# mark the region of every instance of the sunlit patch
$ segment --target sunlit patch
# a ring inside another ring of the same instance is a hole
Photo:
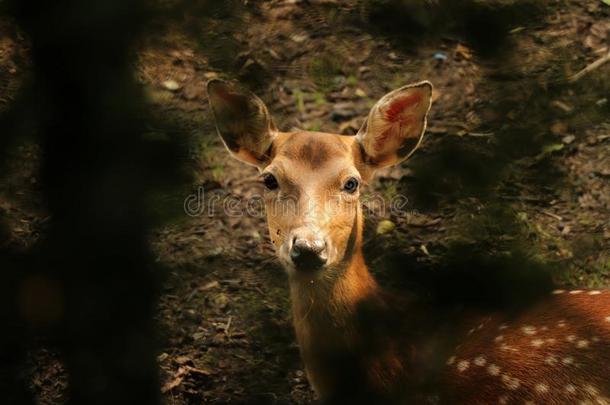
[[[605,321],[610,322],[610,316],[607,316],[605,319]]]
[[[570,293],[568,294],[575,295],[580,294],[584,291],[580,290],[572,290],[568,292]]]
[[[557,290],[552,291],[552,294],[557,295],[565,293],[565,290],[561,289],[557,289]]]
[[[549,391],[549,387],[547,384],[541,383],[539,385],[538,383],[535,387],[536,392],[541,394],[546,393]]]
[[[582,339],[583,340],[579,340],[576,344],[576,347],[579,348],[588,348],[589,344],[590,343],[586,340]]]
[[[545,342],[541,339],[536,339],[531,342],[531,344],[532,346],[537,347],[541,347],[544,343]]]
[[[575,342],[576,340],[576,336],[574,335],[570,335],[566,337],[566,341],[570,342],[571,343]]]
[[[597,295],[601,294],[601,291],[597,290],[591,290],[593,291],[589,291],[588,294],[589,295]]]
[[[569,365],[574,363],[574,358],[570,356],[567,356],[562,359],[562,363],[566,365]]]
[[[532,326],[526,325],[521,328],[521,330],[524,334],[528,335],[532,335],[536,334],[536,328]]]
[[[500,374],[500,367],[494,364],[490,364],[487,368],[488,373],[493,376],[496,376]]]
[[[484,366],[486,363],[486,359],[483,355],[476,357],[474,360],[474,364],[478,366]]]
[[[470,362],[467,360],[463,360],[459,362],[458,361],[457,368],[459,372],[463,372],[467,370],[470,366]]]

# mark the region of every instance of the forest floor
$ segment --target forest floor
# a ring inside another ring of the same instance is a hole
[[[282,130],[297,128],[347,134],[356,132],[373,103],[388,91],[408,83],[428,79],[436,85],[427,138],[414,158],[400,166],[381,172],[370,188],[388,200],[399,193],[410,197],[408,215],[369,214],[365,244],[368,263],[380,268],[390,251],[405,258],[418,272],[442,265],[455,243],[478,248],[482,242],[525,246],[529,255],[551,269],[557,285],[610,286],[610,118],[607,113],[609,92],[610,63],[579,81],[562,87],[545,101],[544,139],[549,140],[538,150],[511,160],[502,168],[499,180],[484,193],[473,192],[454,199],[458,179],[446,173],[431,182],[448,195],[433,195],[434,205],[414,197],[419,170],[428,158],[464,164],[465,157],[453,155],[461,150],[493,151],[495,133],[513,125],[532,105],[514,106],[498,115],[499,89],[510,81],[524,83],[519,91],[529,92],[528,83],[536,83],[535,91],[551,87],[558,77],[569,77],[610,50],[610,7],[597,0],[582,1],[558,1],[542,21],[533,26],[515,26],[509,37],[516,50],[509,59],[490,62],[457,38],[445,37],[406,49],[381,36],[348,24],[336,24],[326,8],[304,7],[297,1],[270,1],[241,15],[242,29],[234,30],[235,20],[206,20],[220,37],[226,30],[234,43],[232,69],[245,77],[262,74],[265,81],[261,94]],[[177,128],[176,134],[191,152],[184,158],[194,177],[192,188],[176,198],[178,206],[203,187],[206,202],[218,200],[215,211],[183,216],[157,229],[150,237],[156,259],[166,271],[157,319],[162,332],[159,357],[164,398],[168,404],[203,403],[310,403],[314,397],[305,377],[292,329],[286,278],[273,253],[263,216],[229,215],[222,208],[223,199],[231,195],[243,204],[263,191],[254,169],[231,159],[215,133],[205,93],[205,81],[225,74],[216,61],[227,49],[208,35],[203,45],[179,27],[168,24],[139,46],[137,72],[153,110]],[[26,250],[44,233],[46,217],[38,197],[38,147],[26,141],[14,151],[9,174],[0,185],[0,207],[10,224],[9,244]],[[0,22],[0,108],[10,102],[27,70],[27,41],[16,34],[9,21]],[[41,348],[32,354],[32,387],[42,405],[65,401],[66,378],[59,356],[51,350]],[[378,222],[391,221],[396,228],[376,233]],[[473,176],[484,176],[477,164],[471,166]],[[504,217],[510,218],[510,232],[502,226]],[[503,201],[501,211],[492,202]],[[552,174],[541,179],[540,171]]]

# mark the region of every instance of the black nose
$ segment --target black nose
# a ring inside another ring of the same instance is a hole
[[[314,240],[294,238],[290,254],[291,258],[297,269],[304,270],[314,270],[323,266],[327,261],[326,244],[324,240],[318,239],[312,239]]]

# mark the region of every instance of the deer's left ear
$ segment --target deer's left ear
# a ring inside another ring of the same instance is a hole
[[[431,105],[432,86],[430,82],[424,81],[402,87],[383,96],[372,108],[367,119],[356,136],[361,145],[365,155],[363,160],[377,168],[392,165],[404,160],[412,154],[421,142],[425,131],[427,115]]]

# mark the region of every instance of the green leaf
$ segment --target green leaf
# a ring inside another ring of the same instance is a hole
[[[559,143],[556,144],[551,144],[545,145],[542,149],[542,154],[544,155],[559,151],[563,149],[565,144]]]
[[[395,226],[396,226],[392,221],[388,220],[384,220],[380,221],[377,227],[377,234],[381,234],[380,235],[388,233],[394,230]]]

